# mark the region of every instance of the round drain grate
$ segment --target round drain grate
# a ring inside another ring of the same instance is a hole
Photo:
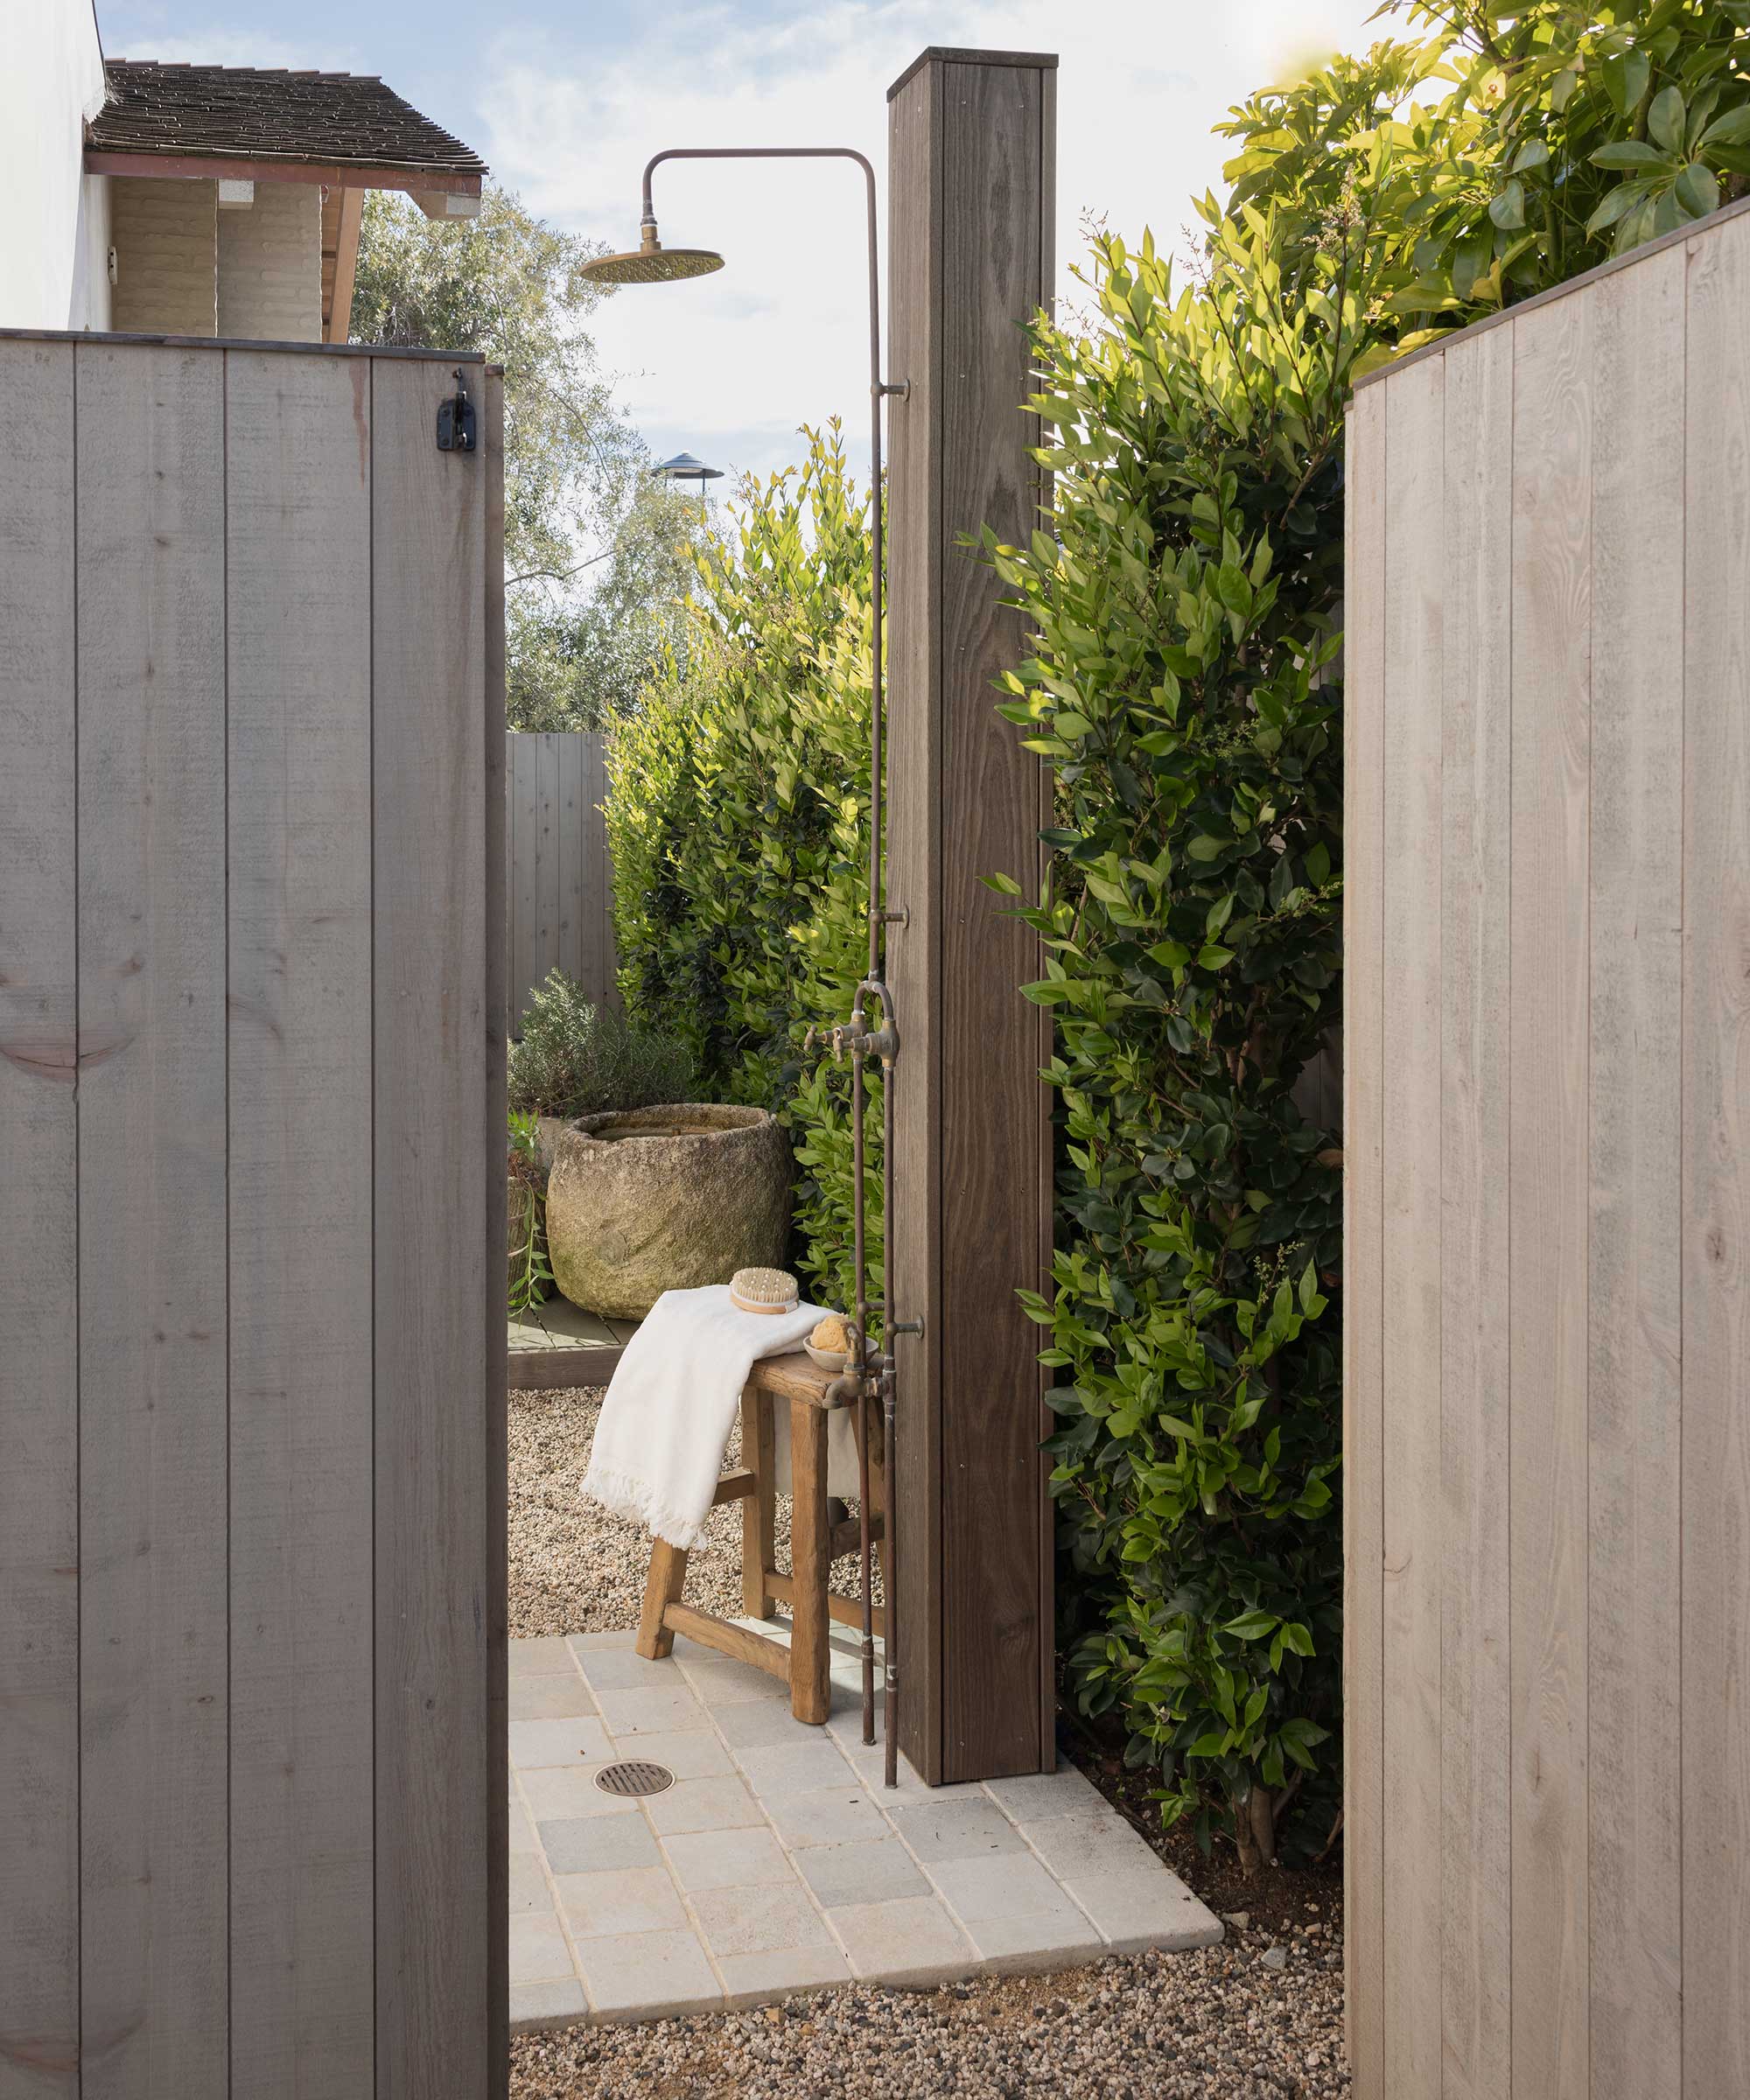
[[[654,1796],[668,1789],[674,1782],[674,1774],[664,1767],[649,1761],[626,1760],[607,1765],[597,1774],[595,1782],[598,1788],[607,1794],[625,1797]]]

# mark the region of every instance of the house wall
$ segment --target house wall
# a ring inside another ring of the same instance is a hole
[[[1356,2100],[1696,2100],[1750,2090],[1750,208],[1741,204],[1390,368],[1356,390],[1348,438],[1345,1392],[1347,1992]]]
[[[0,339],[9,448],[0,522],[0,2093],[8,2100],[501,2100],[507,2077],[502,585],[501,393],[476,365],[480,451],[439,453],[432,432],[454,356],[135,342],[116,338]]]
[[[0,192],[6,199],[6,231],[0,243],[0,326],[54,329],[108,326],[106,226],[107,178],[83,175],[83,122],[102,108],[104,94],[102,60],[91,0],[32,0],[32,4],[6,10],[4,66],[0,66]]]
[[[118,258],[118,276],[111,301],[112,326],[116,331],[213,337],[218,332],[217,270],[217,182],[116,177],[111,186],[112,237]]]
[[[257,180],[251,206],[220,209],[217,214],[217,281],[218,333],[230,340],[310,341],[320,340],[322,290],[321,229],[322,190],[316,185]]]

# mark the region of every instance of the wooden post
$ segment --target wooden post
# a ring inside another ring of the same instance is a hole
[[[1018,988],[1044,974],[1036,939],[979,878],[1004,872],[1032,888],[1045,788],[1040,764],[996,712],[995,677],[1025,656],[1025,629],[993,571],[960,544],[988,522],[1003,541],[1025,543],[1037,522],[1041,473],[1030,455],[1039,426],[1020,407],[1033,390],[1025,325],[1050,298],[1054,273],[1055,57],[929,49],[890,91],[890,378],[911,387],[892,407],[890,586],[891,747],[888,905],[910,915],[892,928],[890,970],[903,1049],[898,1068],[891,1302],[896,1317],[925,1326],[900,1339],[896,1500],[901,1742],[930,1784],[1048,1770],[1052,1763],[1052,1551],[1038,1332],[1020,1312],[1017,1290],[1046,1287],[1050,1250],[1051,1140],[1048,1097],[1037,1075],[1048,1054],[1049,1026]]]

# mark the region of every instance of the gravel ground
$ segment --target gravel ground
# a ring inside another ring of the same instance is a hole
[[[1335,2100],[1351,2091],[1343,2054],[1340,1921],[1332,1879],[1281,1875],[1256,1891],[1257,1920],[1229,1914],[1229,1942],[1217,1949],[1121,1959],[1051,1977],[984,1979],[924,1993],[858,1987],[755,2011],[630,2026],[582,2026],[512,2041],[511,2100],[922,2100],[938,2095],[982,2100],[1051,2095],[1065,2100]],[[510,1632],[515,1635],[618,1629],[636,1622],[649,1550],[641,1531],[583,1506],[578,1492],[602,1396],[584,1390],[510,1395]],[[717,1510],[689,1564],[688,1599],[731,1614],[739,1610],[739,1510]],[[1195,1851],[1144,1830],[1186,1880],[1199,1886]],[[788,1565],[788,1508],[780,1501],[778,1558]],[[1200,1889],[1210,1901],[1232,1900],[1227,1886]],[[835,1570],[836,1587],[854,1587],[852,1566]]]
[[[637,1625],[649,1559],[649,1536],[640,1529],[583,1503],[579,1493],[603,1395],[599,1388],[509,1394],[509,1631],[512,1637],[617,1630]],[[696,1607],[734,1617],[741,1613],[739,1503],[716,1508],[688,1561],[686,1598]],[[789,1501],[780,1495],[775,1514],[776,1563],[789,1567]],[[832,1586],[856,1594],[858,1564],[854,1558],[833,1564]],[[739,1461],[739,1430],[732,1437],[725,1461]],[[881,1597],[878,1569],[875,1594]]]

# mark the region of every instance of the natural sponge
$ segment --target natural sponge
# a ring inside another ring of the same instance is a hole
[[[850,1338],[844,1318],[836,1313],[829,1313],[817,1323],[809,1338],[812,1346],[823,1353],[846,1354],[850,1348]]]

